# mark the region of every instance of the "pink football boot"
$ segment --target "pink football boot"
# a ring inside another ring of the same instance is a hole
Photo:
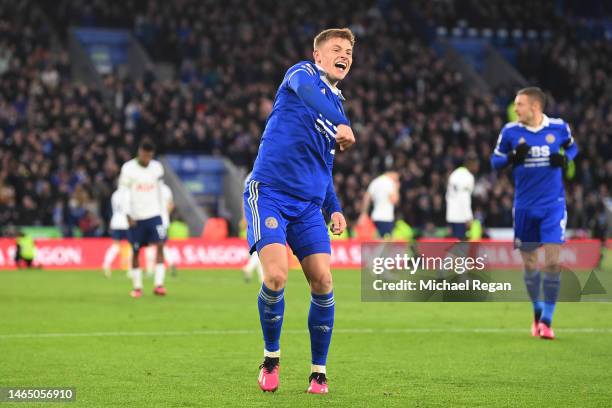
[[[531,328],[531,335],[534,337],[538,337],[540,336],[539,327],[539,322],[536,320],[535,319],[532,323]]]
[[[279,358],[275,358],[265,357],[264,362],[260,366],[260,371],[258,379],[258,384],[262,391],[267,392],[274,392],[278,389],[279,385]]]
[[[551,327],[542,322],[540,322],[538,327],[539,331],[539,334],[542,339],[553,340],[555,337],[554,332]]]
[[[329,391],[327,382],[326,375],[322,373],[315,373],[317,372],[311,374],[309,378],[310,384],[307,390],[308,393],[315,394],[327,394]]]

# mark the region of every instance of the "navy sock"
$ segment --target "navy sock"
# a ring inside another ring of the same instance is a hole
[[[335,303],[332,290],[330,293],[321,295],[312,293],[308,322],[311,344],[312,364],[325,366],[333,329],[334,319]]]
[[[280,337],[283,319],[285,303],[284,298],[284,288],[274,292],[263,284],[262,285],[258,298],[258,306],[260,318],[265,345],[265,350],[271,352],[275,352],[280,350]]]
[[[554,312],[560,288],[560,273],[547,273],[544,278],[543,282],[544,302],[542,313],[541,321],[549,326],[552,324],[552,319]]]
[[[540,271],[529,271],[525,270],[524,279],[527,289],[529,295],[533,305],[534,311],[534,317],[536,321],[539,321],[541,317],[543,306],[543,302],[539,301],[540,296],[541,276]]]

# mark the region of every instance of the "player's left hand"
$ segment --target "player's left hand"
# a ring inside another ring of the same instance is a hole
[[[550,166],[555,167],[560,167],[564,169],[567,168],[568,161],[567,156],[557,153],[552,153],[550,157]]]
[[[341,212],[334,212],[331,216],[331,224],[330,229],[333,235],[341,235],[345,230],[347,226],[347,224],[345,218]]]

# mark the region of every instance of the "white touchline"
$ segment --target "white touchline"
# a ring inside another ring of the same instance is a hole
[[[235,329],[219,330],[211,329],[209,330],[177,331],[118,331],[114,332],[48,333],[26,333],[0,334],[0,340],[20,339],[29,338],[51,338],[74,337],[128,337],[183,336],[220,335],[257,335],[261,334],[261,330],[247,330]],[[401,328],[387,329],[383,328],[379,329],[373,328],[338,328],[333,330],[333,334],[404,334],[435,333],[518,333],[526,332],[525,328]],[[557,327],[556,330],[560,333],[572,333],[579,334],[583,333],[612,334],[612,328],[562,328]],[[309,332],[304,329],[283,329],[282,334],[305,334]]]

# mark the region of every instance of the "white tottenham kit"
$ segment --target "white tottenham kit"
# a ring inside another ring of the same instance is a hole
[[[396,189],[394,181],[388,176],[383,174],[373,180],[368,187],[367,191],[372,196],[373,208],[371,218],[373,221],[384,222],[394,222],[394,206],[391,200],[391,196]]]
[[[471,196],[474,190],[474,176],[464,167],[459,167],[450,174],[449,178],[446,196],[446,203],[447,207],[446,216],[447,223],[464,223],[473,220],[471,204]]]
[[[147,167],[141,166],[135,158],[123,164],[119,180],[119,187],[127,189],[127,194],[122,194],[122,208],[126,209],[127,214],[135,220],[146,220],[157,216],[161,216],[164,212],[162,198],[161,186],[164,173],[163,167],[159,161],[151,160]]]

